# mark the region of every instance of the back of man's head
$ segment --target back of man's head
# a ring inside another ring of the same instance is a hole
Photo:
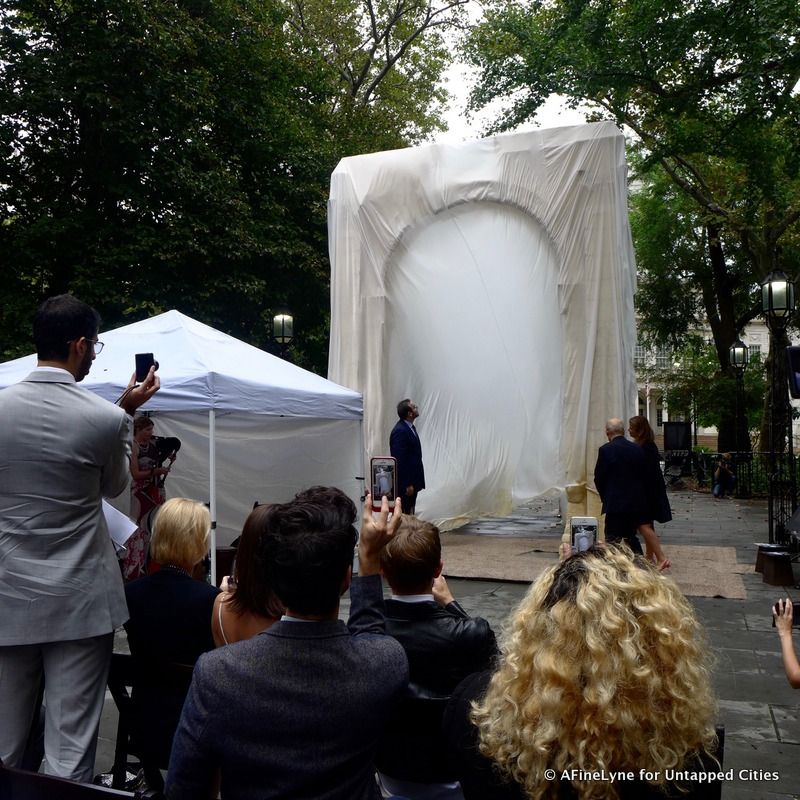
[[[49,298],[42,303],[34,317],[33,328],[34,341],[39,359],[49,361],[65,361],[69,354],[69,342],[82,338],[93,339],[98,332],[101,320],[99,314],[91,307],[69,294],[63,294]]]
[[[294,500],[284,504],[270,505],[264,520],[266,528],[259,547],[259,557],[263,559],[272,589],[286,608],[299,614],[313,616],[329,614],[337,608],[347,570],[351,566],[358,533],[353,525],[356,515],[356,506],[341,490],[330,487],[314,487],[298,494]]]
[[[606,432],[607,436],[611,437],[624,436],[625,428],[623,421],[618,418],[610,418],[606,424]]]
[[[398,595],[425,594],[430,592],[433,581],[439,573],[441,562],[441,545],[439,531],[437,527],[414,516],[402,516],[396,536],[386,545],[381,554],[381,566],[383,573],[393,592]]]

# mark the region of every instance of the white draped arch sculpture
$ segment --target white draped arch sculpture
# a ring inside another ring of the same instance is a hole
[[[364,394],[365,456],[386,454],[397,401],[411,396],[422,408],[418,426],[423,444],[428,489],[418,499],[417,512],[447,529],[479,516],[509,513],[513,506],[550,489],[567,487],[573,513],[598,513],[592,494],[584,501],[607,417],[631,415],[637,390],[633,370],[635,265],[628,223],[624,137],[610,121],[504,136],[458,145],[433,145],[343,159],[332,176],[329,206],[329,230],[332,271],[332,309],[329,378]]]

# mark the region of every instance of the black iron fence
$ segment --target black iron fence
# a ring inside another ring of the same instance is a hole
[[[711,491],[714,481],[714,474],[723,454],[706,452],[666,451],[665,456],[665,477],[668,483],[674,485],[689,479],[692,485],[698,489]],[[768,497],[770,467],[770,456],[768,452],[754,451],[752,452],[730,452],[731,470],[737,479],[732,492],[737,497]],[[788,473],[788,454],[779,456],[783,474]],[[800,486],[800,459],[794,458],[798,484]]]

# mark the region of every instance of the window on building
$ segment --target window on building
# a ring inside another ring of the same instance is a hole
[[[643,346],[637,343],[635,347],[634,356],[634,368],[640,368],[646,366],[646,348]]]
[[[760,357],[761,353],[761,344],[749,344],[748,347],[748,354],[749,358],[753,358],[755,355]]]
[[[663,408],[656,408],[656,419],[657,427],[663,427]]]
[[[672,355],[670,350],[665,347],[658,347],[656,350],[656,367],[660,369],[669,369],[672,365]]]

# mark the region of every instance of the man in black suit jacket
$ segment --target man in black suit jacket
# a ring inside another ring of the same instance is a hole
[[[414,514],[418,492],[425,488],[425,481],[420,440],[413,423],[419,416],[418,406],[409,399],[405,399],[398,403],[397,410],[399,420],[392,430],[390,437],[390,453],[397,461],[397,483],[403,514]]]
[[[605,514],[605,537],[608,542],[624,540],[634,552],[642,554],[642,548],[636,534],[639,524],[648,521],[649,511],[647,505],[644,478],[647,468],[642,448],[625,438],[623,421],[612,417],[606,424],[607,443],[600,447],[594,473],[595,484],[602,500],[602,509]]]

